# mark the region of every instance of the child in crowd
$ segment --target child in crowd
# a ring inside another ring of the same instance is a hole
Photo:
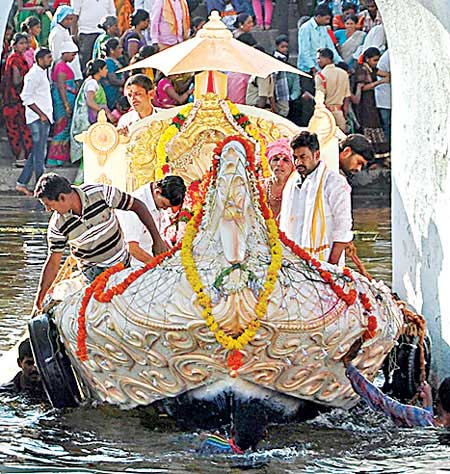
[[[157,52],[157,46],[146,45],[140,48],[138,52],[130,61],[130,65],[134,64],[153,55]],[[154,72],[153,68],[137,68],[132,70],[131,71],[131,75],[140,74],[145,74],[153,83],[154,79]]]
[[[35,51],[39,46],[38,38],[41,32],[41,23],[39,19],[34,16],[29,16],[21,25],[21,30],[23,33],[28,35],[28,49],[25,51],[24,56],[30,68],[31,68],[34,63],[34,59]]]
[[[226,25],[228,29],[232,30],[234,29],[234,25],[236,22],[238,13],[232,2],[232,0],[225,0],[225,4],[224,9],[221,13],[222,20],[225,25]]]
[[[116,101],[115,107],[111,114],[112,118],[114,119],[112,123],[117,124],[121,116],[123,115],[129,111],[131,107],[127,97],[123,96]]]

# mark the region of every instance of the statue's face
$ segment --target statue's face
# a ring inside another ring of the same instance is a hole
[[[245,258],[248,227],[249,210],[251,203],[249,190],[246,185],[245,169],[243,164],[245,161],[245,154],[238,148],[231,145],[224,149],[221,159],[222,163],[217,180],[217,189],[216,212],[220,215],[219,230],[226,259],[231,263],[235,263],[242,262]]]

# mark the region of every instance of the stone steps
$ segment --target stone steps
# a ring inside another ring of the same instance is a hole
[[[278,29],[264,30],[266,31],[256,30],[256,29],[252,31],[252,34],[258,43],[265,48],[268,53],[271,54],[275,47],[275,40],[280,33]],[[293,28],[289,30],[288,38],[289,36],[289,44],[290,58],[297,56],[298,48],[298,32],[297,28]]]

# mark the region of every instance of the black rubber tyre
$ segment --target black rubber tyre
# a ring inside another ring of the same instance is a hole
[[[420,385],[420,350],[418,345],[419,337],[402,336],[399,340],[399,344],[395,347],[391,353],[395,362],[396,367],[392,373],[392,383],[390,386],[391,393],[397,398],[403,401],[409,401],[414,397]],[[426,369],[426,379],[429,375],[431,362],[431,340],[426,334],[424,342]]]
[[[60,408],[77,407],[81,399],[80,391],[69,359],[59,336],[58,330],[52,319],[46,313],[30,320],[29,327],[30,339],[34,355],[36,365],[40,373],[46,393],[54,408]]]

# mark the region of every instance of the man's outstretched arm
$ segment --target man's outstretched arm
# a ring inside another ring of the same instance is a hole
[[[62,252],[53,252],[49,253],[45,262],[42,270],[38,287],[33,307],[32,316],[42,309],[42,303],[49,289],[53,283],[57,275],[59,270],[62,257]]]
[[[134,202],[130,209],[130,210],[135,212],[139,218],[148,230],[153,240],[153,245],[152,249],[155,256],[166,251],[169,250],[169,246],[164,242],[159,233],[155,223],[147,207],[143,202],[136,198],[134,198]]]

